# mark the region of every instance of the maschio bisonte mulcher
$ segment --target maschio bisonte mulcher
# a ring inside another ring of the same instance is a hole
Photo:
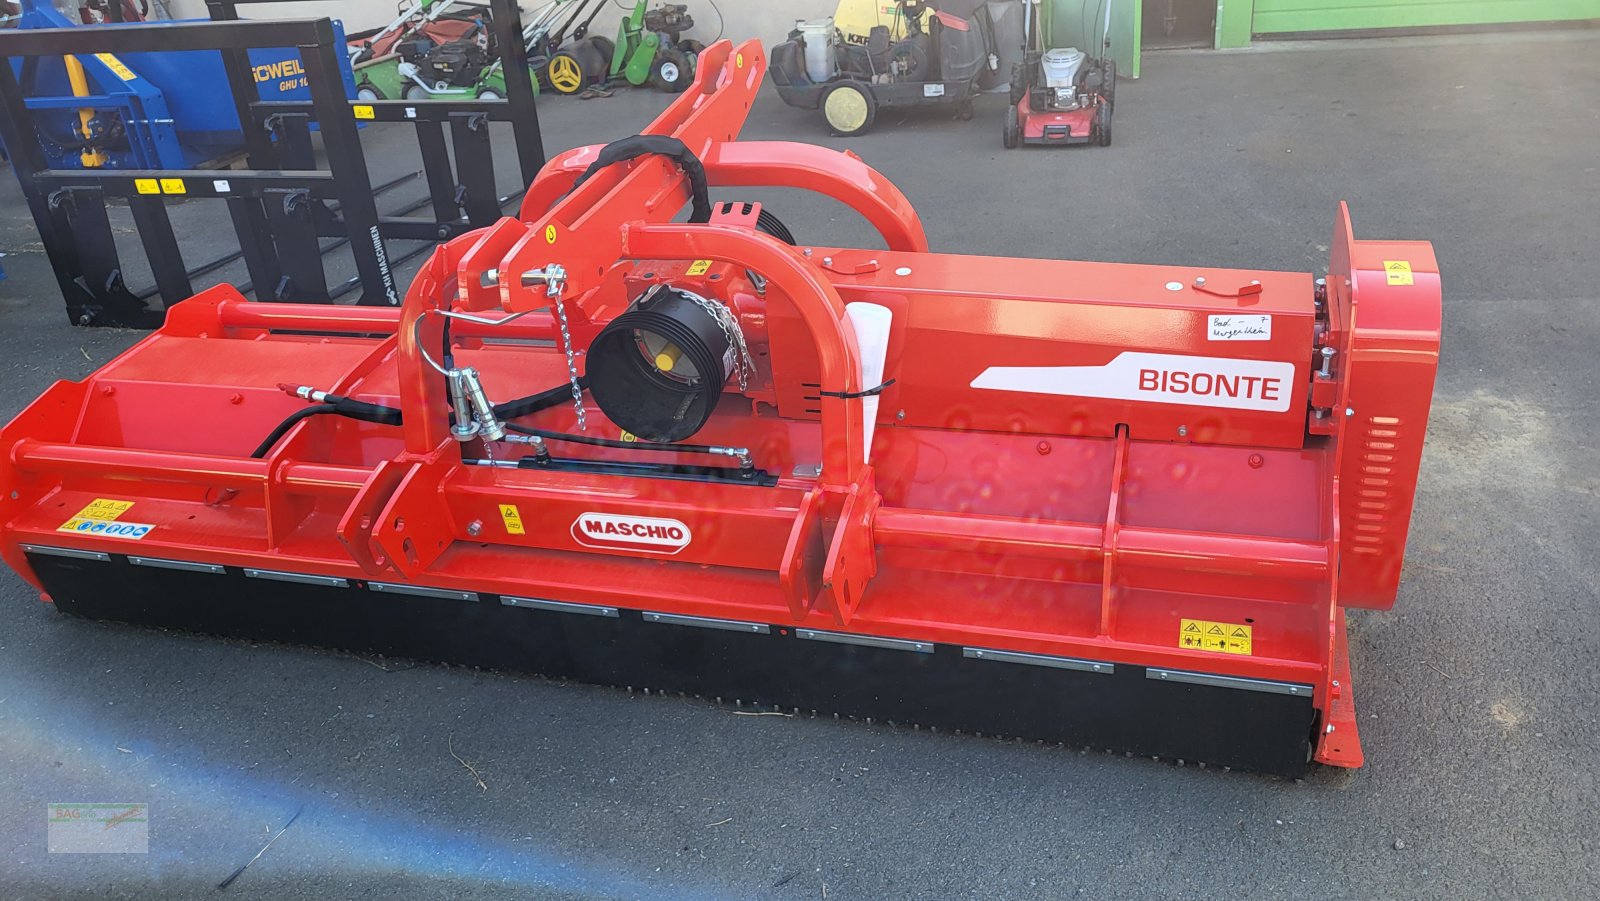
[[[825,713],[1065,743],[1279,773],[1362,763],[1346,645],[1345,608],[1389,608],[1395,598],[1440,343],[1440,276],[1428,243],[1355,240],[1339,208],[1326,285],[1307,274],[935,255],[904,195],[854,155],[793,143],[734,142],[766,66],[758,43],[706,49],[694,85],[641,136],[560,155],[531,186],[519,216],[440,246],[396,309],[251,303],[219,286],[171,308],[162,328],[82,382],[58,382],[0,433],[4,558],[65,612],[89,617],[446,660]],[[706,185],[800,187],[844,201],[876,226],[888,250],[795,246],[782,224],[755,204],[708,202]]]

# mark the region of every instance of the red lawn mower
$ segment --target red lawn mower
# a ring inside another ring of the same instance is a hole
[[[1109,36],[1110,0],[1105,1],[1099,55],[1093,58],[1075,48],[1045,49],[1036,0],[1025,3],[1025,59],[1012,68],[1010,98],[1003,129],[1003,145],[1010,150],[1022,144],[1055,145],[1094,143],[1104,147],[1111,144],[1116,71],[1114,61],[1105,56]]]

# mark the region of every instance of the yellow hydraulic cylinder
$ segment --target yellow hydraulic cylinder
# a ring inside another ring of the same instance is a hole
[[[79,97],[89,96],[88,80],[82,64],[76,57],[71,55],[64,57],[67,72],[73,95]],[[81,156],[82,165],[86,168],[102,168],[108,159],[96,148],[91,146],[84,150]],[[87,141],[90,132],[90,124],[94,116],[92,109],[83,108],[78,111],[83,135]]]

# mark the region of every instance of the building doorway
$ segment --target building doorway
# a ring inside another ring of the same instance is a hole
[[[1142,0],[1142,48],[1147,49],[1208,48],[1213,46],[1217,0]]]

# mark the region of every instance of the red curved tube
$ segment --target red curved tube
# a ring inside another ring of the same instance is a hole
[[[737,142],[716,144],[703,160],[709,185],[720,187],[784,187],[810,191],[834,198],[857,211],[875,227],[891,251],[928,252],[928,242],[920,219],[904,193],[884,176],[852,154],[812,145],[789,142]],[[542,217],[571,189],[574,181],[594,160],[602,145],[593,145],[572,149],[550,160],[527,191],[518,218],[532,222]]]

